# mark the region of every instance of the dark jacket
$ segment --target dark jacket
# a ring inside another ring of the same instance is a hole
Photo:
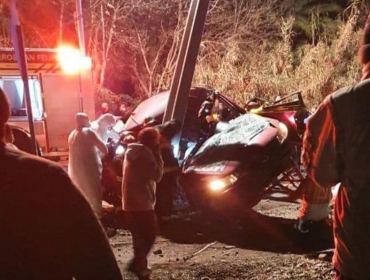
[[[119,269],[109,243],[99,222],[85,198],[72,183],[65,171],[59,166],[51,162],[17,151],[5,148],[0,143],[0,279],[25,280],[70,280],[74,277],[77,280],[105,279],[116,280],[122,279]]]
[[[156,127],[160,133],[161,137],[160,144],[160,150],[164,164],[164,173],[168,173],[179,172],[180,168],[177,160],[174,155],[173,148],[171,141],[181,129],[181,123],[173,118],[172,120],[168,121],[163,124],[157,125]]]
[[[123,210],[128,211],[137,211],[154,210],[155,203],[156,183],[161,180],[163,173],[163,160],[159,154],[154,156],[151,150],[142,144],[136,143],[128,144],[128,148],[126,152],[123,167],[123,180],[122,184],[123,206]]]

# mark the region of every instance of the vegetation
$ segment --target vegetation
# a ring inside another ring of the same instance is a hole
[[[361,67],[357,61],[356,55],[367,10],[368,2],[359,0],[346,1],[342,0],[211,0],[210,6],[193,81],[193,86],[205,86],[215,88],[242,104],[251,97],[256,96],[271,99],[298,90],[302,91],[307,104],[311,107],[315,106],[328,94],[341,87],[351,84],[360,79]],[[108,100],[112,103],[120,101],[134,103],[169,87],[170,85],[191,0],[83,0],[86,45],[87,51],[94,61],[94,81],[96,88],[97,100]],[[77,45],[75,0],[18,0],[17,4],[27,47],[55,47],[63,42]],[[3,19],[0,23],[0,47],[11,47],[8,31],[8,1],[2,0],[0,7],[0,14]]]

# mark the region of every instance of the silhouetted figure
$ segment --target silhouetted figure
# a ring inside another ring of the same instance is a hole
[[[173,209],[173,204],[174,198],[177,188],[177,181],[180,170],[179,164],[174,154],[173,147],[171,141],[181,129],[181,123],[176,120],[171,120],[162,124],[154,127],[159,131],[161,136],[160,145],[160,151],[164,164],[163,178],[157,183],[156,202],[155,209],[158,216],[161,221],[166,221],[170,220]]]
[[[109,243],[99,222],[86,199],[72,182],[65,171],[58,165],[52,162],[5,146],[4,133],[4,126],[10,115],[9,105],[4,92],[0,88],[0,225],[0,279],[25,280],[48,280],[52,279],[67,280],[118,280],[122,279],[119,269]]]
[[[5,143],[8,148],[18,149],[17,146],[13,144],[14,142],[14,136],[10,126],[8,125],[10,124],[5,124]]]

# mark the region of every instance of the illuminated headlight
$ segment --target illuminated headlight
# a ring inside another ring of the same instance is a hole
[[[235,183],[238,179],[235,175],[231,174],[221,179],[219,179],[215,180],[210,183],[210,189],[213,191],[220,191],[224,190]]]
[[[280,122],[278,128],[278,132],[277,137],[279,142],[282,143],[284,142],[288,135],[288,130],[287,126],[283,123]]]
[[[116,156],[120,156],[124,154],[125,150],[125,147],[121,145],[119,145],[116,149],[115,154]]]

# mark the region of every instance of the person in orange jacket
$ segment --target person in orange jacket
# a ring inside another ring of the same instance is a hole
[[[294,199],[301,198],[302,200],[302,204],[295,227],[301,232],[305,233],[309,232],[316,223],[323,222],[327,222],[327,218],[330,216],[331,212],[330,204],[332,199],[332,195],[331,188],[323,188],[317,185],[307,176],[301,183],[293,195]]]

